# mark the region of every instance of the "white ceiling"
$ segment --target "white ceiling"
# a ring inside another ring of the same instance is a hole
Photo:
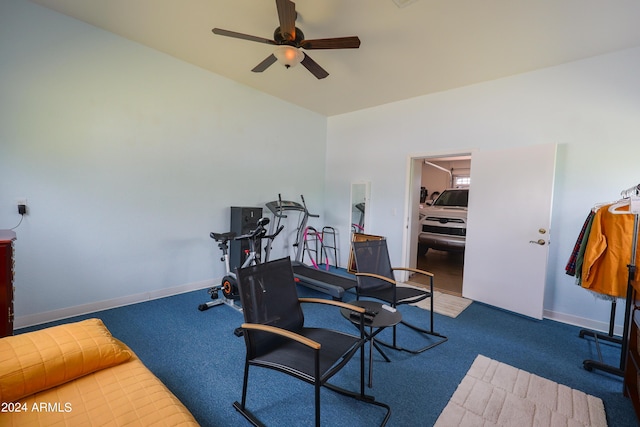
[[[359,49],[306,51],[312,58],[331,74],[319,81],[301,65],[287,70],[277,62],[261,74],[249,71],[273,52],[274,46],[215,35],[210,30],[215,27],[270,39],[278,23],[275,0],[30,0],[54,10],[96,26],[310,110],[330,116],[534,70],[640,45],[640,0],[417,0],[400,9],[393,0],[295,0],[298,16],[296,23],[308,39],[337,37],[358,35],[362,43]]]

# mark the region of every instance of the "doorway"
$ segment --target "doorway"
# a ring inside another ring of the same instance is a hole
[[[549,247],[551,240],[551,214],[557,145],[552,143],[487,150],[474,150],[470,187],[472,191],[468,203],[468,226],[466,231],[462,296],[474,300],[537,319],[542,319],[547,275]],[[407,223],[404,236],[405,248],[402,259],[410,266],[416,266],[418,236],[420,232],[418,201],[420,192],[422,163],[427,156],[421,158],[410,157],[408,162]]]
[[[464,264],[464,241],[466,234],[467,195],[461,203],[457,197],[453,201],[451,189],[458,189],[466,194],[470,189],[471,155],[467,153],[442,156],[432,156],[413,159],[413,177],[412,188],[417,189],[419,197],[412,197],[412,212],[417,212],[409,226],[411,246],[415,248],[415,255],[416,268],[434,273],[438,280],[433,284],[437,290],[458,296],[462,296]],[[421,274],[409,279],[420,284]],[[436,202],[441,195],[444,196]]]

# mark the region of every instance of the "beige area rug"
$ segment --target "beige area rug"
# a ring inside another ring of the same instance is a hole
[[[479,354],[436,422],[435,427],[471,427],[488,426],[523,427],[534,426],[557,427],[607,427],[604,405],[601,399],[480,355]]]
[[[434,290],[434,312],[443,315],[450,317],[455,318],[471,304],[472,300],[440,292]],[[430,301],[428,298],[412,305],[423,309],[430,310]],[[406,286],[424,290],[426,287],[417,286],[410,283],[403,283],[403,286]]]

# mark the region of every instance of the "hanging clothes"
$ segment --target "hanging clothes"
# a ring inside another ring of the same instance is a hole
[[[582,264],[582,259],[584,254],[584,250],[590,231],[590,230],[595,213],[592,209],[585,220],[577,239],[572,252],[565,268],[566,274],[573,276],[579,277],[581,272],[580,268]]]
[[[585,235],[581,242],[580,247],[576,259],[575,271],[576,281],[577,285],[581,286],[582,276],[582,268],[584,261],[584,255],[586,251],[586,247],[588,242],[588,237],[591,231],[592,226],[595,215],[595,211],[591,211],[586,224]]]
[[[609,211],[610,204],[601,207],[596,211],[586,245],[581,273],[581,286],[594,292],[613,297],[626,298],[628,278],[628,265],[631,261],[633,233],[634,229],[634,215],[628,214],[616,214]],[[629,211],[629,205],[617,208],[617,211]],[[635,265],[640,261],[640,251],[636,256]]]

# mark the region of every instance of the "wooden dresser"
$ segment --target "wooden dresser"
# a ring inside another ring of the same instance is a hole
[[[629,339],[629,344],[627,349],[626,364],[624,383],[624,394],[631,399],[638,420],[640,423],[640,308],[634,308],[631,313]],[[640,283],[633,281],[633,295],[632,300],[636,302],[631,307],[637,307],[640,302]]]
[[[0,337],[8,336],[13,334],[13,322],[14,316],[13,297],[14,293],[13,280],[13,267],[14,263],[13,254],[13,241],[16,240],[16,233],[10,230],[0,230]]]

